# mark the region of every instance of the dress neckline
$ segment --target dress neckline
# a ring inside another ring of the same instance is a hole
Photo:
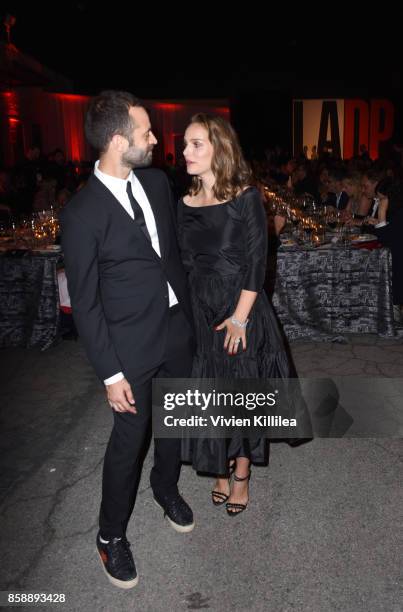
[[[234,198],[220,203],[207,205],[198,206],[194,206],[186,204],[184,200],[184,197],[181,198],[183,203],[185,207],[193,209],[200,209],[207,208],[218,207],[232,203],[237,197],[239,197],[249,190],[254,188],[254,186],[252,185],[243,190],[240,194]]]

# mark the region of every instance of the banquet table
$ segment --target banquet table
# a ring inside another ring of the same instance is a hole
[[[17,251],[0,253],[0,348],[11,347],[37,347],[44,350],[53,344],[57,338],[59,325],[60,307],[57,277],[57,269],[60,258],[60,253],[51,252],[47,253],[38,253],[30,251]]]
[[[288,341],[300,340],[344,341],[346,334],[377,334],[383,337],[395,337],[391,283],[391,255],[389,249],[379,248],[375,250],[334,247],[314,249],[300,247],[296,248],[281,248],[269,258],[266,288]],[[0,348],[11,347],[37,347],[43,350],[51,346],[57,341],[59,333],[60,303],[58,280],[58,268],[63,260],[60,253],[36,253],[28,251],[0,254]]]
[[[383,337],[393,337],[395,333],[393,313],[391,278],[392,263],[390,251],[384,248],[366,249],[346,248],[334,245],[324,248],[281,248],[269,259],[267,286],[274,308],[288,340],[293,341],[299,339],[335,341],[344,339],[345,334],[377,334]]]

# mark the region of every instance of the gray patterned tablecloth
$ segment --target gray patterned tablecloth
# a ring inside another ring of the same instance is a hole
[[[323,250],[280,250],[270,259],[268,277],[268,292],[271,296],[273,305],[289,341],[304,338],[315,340],[342,340],[346,333],[374,333],[388,337],[395,336],[391,287],[391,257],[388,249],[377,249],[373,250],[328,248]],[[57,279],[58,254],[40,255],[26,254],[22,256],[0,255],[0,348],[14,346],[47,348],[57,339],[59,319],[59,297]]]
[[[391,256],[388,249],[356,249],[330,248],[315,250],[302,249],[284,250],[280,248],[269,264],[269,289],[274,307],[288,339],[308,338],[312,340],[343,340],[344,334],[355,333],[375,333],[381,336],[391,337],[395,335],[391,285]]]
[[[59,254],[33,255],[28,253],[18,254],[12,255],[4,254],[0,256],[0,348],[9,347],[37,347],[44,349],[51,345],[57,337],[59,318],[59,298],[57,278],[57,263],[59,258]]]

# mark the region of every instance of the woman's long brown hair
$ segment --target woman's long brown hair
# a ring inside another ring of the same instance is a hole
[[[198,113],[191,118],[191,124],[198,124],[202,126],[207,130],[209,140],[213,147],[213,154],[211,168],[215,178],[213,189],[214,196],[219,201],[227,201],[237,196],[243,189],[251,184],[252,175],[249,166],[245,160],[239,142],[237,135],[231,124],[222,118],[217,116],[211,116],[204,113]],[[196,195],[200,190],[202,186],[201,178],[194,176],[189,191],[189,195]]]

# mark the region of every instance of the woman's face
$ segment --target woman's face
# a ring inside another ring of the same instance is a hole
[[[207,130],[201,124],[193,123],[188,126],[185,133],[184,140],[185,148],[183,153],[186,163],[188,174],[200,176],[211,171],[211,165],[214,151],[213,146],[209,140]]]
[[[366,176],[365,175],[362,179],[361,184],[361,188],[363,195],[370,199],[374,198],[375,197],[375,193],[376,181],[371,180]]]
[[[356,190],[353,182],[347,179],[348,180],[344,180],[342,184],[343,188],[343,191],[350,197],[352,197],[356,195]]]

